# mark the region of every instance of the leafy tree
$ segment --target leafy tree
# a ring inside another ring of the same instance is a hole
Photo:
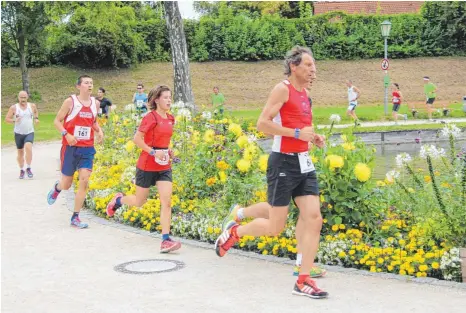
[[[29,78],[27,62],[27,57],[31,47],[35,45],[37,46],[40,41],[44,39],[44,30],[49,21],[48,17],[45,12],[45,3],[41,2],[9,2],[3,1],[1,9],[1,18],[2,34],[1,38],[2,46],[4,45],[14,52],[19,60],[22,77],[22,88],[29,93]]]

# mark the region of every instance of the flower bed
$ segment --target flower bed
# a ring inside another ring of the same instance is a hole
[[[342,136],[343,144],[329,143],[325,149],[311,148],[311,155],[318,172],[321,194],[321,209],[324,220],[322,239],[317,257],[319,262],[369,270],[373,272],[389,272],[422,277],[430,276],[445,279],[458,279],[459,267],[458,251],[448,242],[426,230],[416,214],[401,201],[393,201],[393,196],[402,185],[408,190],[413,187],[395,183],[393,176],[400,175],[396,171],[384,181],[375,182],[371,177],[375,151],[349,133]],[[205,241],[212,243],[220,233],[221,222],[234,202],[244,205],[266,201],[266,186],[265,175],[268,155],[264,153],[257,141],[264,136],[256,131],[254,125],[225,118],[213,119],[207,114],[192,116],[188,109],[175,110],[177,123],[172,145],[175,155],[182,161],[173,164],[172,233],[177,236]],[[99,216],[105,216],[105,206],[117,190],[129,194],[136,192],[133,180],[136,172],[135,165],[140,152],[131,141],[139,118],[126,113],[102,122],[106,136],[106,144],[96,147],[95,168],[90,180],[90,192],[85,205]],[[278,237],[243,237],[237,246],[241,249],[294,259],[297,251],[294,230],[298,210],[292,206],[286,228]],[[154,187],[151,199],[141,208],[125,207],[114,216],[117,221],[151,231],[160,231],[160,203]],[[409,200],[410,190],[405,199]]]

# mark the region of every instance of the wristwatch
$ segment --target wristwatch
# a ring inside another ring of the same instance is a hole
[[[294,138],[299,139],[300,131],[300,129],[299,128],[295,128]]]
[[[65,130],[61,132],[62,137],[63,136],[65,136],[69,133]]]
[[[152,149],[149,154],[152,156],[154,156],[156,152],[154,149]]]

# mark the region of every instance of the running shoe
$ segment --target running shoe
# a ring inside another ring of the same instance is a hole
[[[173,240],[172,239],[168,239],[162,241],[160,249],[160,253],[167,253],[175,251],[181,248],[181,243]]]
[[[327,272],[325,269],[317,266],[313,266],[315,267],[312,267],[309,274],[311,278],[317,278],[325,276]],[[293,272],[293,276],[298,276],[300,272],[301,266],[295,265],[294,268]]]
[[[19,179],[24,179],[25,171],[21,169],[20,172]]]
[[[239,241],[239,238],[232,233],[234,232],[239,225],[235,223],[234,224],[230,224],[228,228],[225,229],[222,233],[217,239],[215,243],[215,247],[216,253],[219,257],[222,257],[226,254],[229,249],[235,245],[235,243]]]
[[[120,193],[116,193],[114,197],[112,199],[108,204],[106,208],[106,212],[108,217],[110,217],[114,216],[115,213],[118,208],[115,208],[116,204],[116,199],[120,197],[123,197],[124,195],[123,193],[119,192]]]
[[[56,191],[56,186],[57,186],[59,182],[57,180],[53,187],[49,192],[47,196],[47,201],[49,205],[50,205],[54,204],[59,194],[60,193]]]
[[[81,229],[88,228],[88,224],[80,221],[79,217],[76,217],[71,219],[71,223],[70,226],[75,227]]]
[[[309,277],[308,276],[304,282],[305,283],[299,284],[300,283],[296,282],[291,294],[302,296],[304,296],[316,299],[321,299],[326,298],[328,297],[328,293],[318,288],[314,280],[313,280]]]
[[[239,224],[240,221],[237,216],[237,212],[240,207],[238,204],[234,204],[230,207],[229,211],[229,215],[226,217],[225,218],[222,223],[222,232],[229,228],[231,226],[235,224]]]
[[[408,119],[408,115],[407,114],[403,114],[403,117],[406,122]]]
[[[33,178],[33,174],[31,170],[31,168],[27,168],[27,170],[26,171],[29,178]]]

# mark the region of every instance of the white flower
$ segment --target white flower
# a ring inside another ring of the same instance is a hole
[[[189,109],[185,108],[180,108],[182,109],[179,109],[177,113],[178,113],[177,117],[181,117],[181,119],[185,118],[186,120],[190,120],[191,118],[191,113]]]
[[[125,107],[125,110],[128,111],[133,111],[135,110],[134,105],[135,104],[129,103],[131,104],[127,104]]]
[[[430,156],[433,159],[437,159],[441,157],[445,157],[446,154],[444,149],[442,148],[437,149],[434,145],[423,145],[421,148],[420,153],[420,157],[424,159],[428,157],[426,156]]]
[[[399,177],[400,173],[395,170],[392,170],[386,173],[386,179],[390,182],[394,182]]]
[[[336,114],[332,114],[329,119],[332,122],[338,123],[342,120],[341,119],[340,115]]]
[[[457,138],[460,136],[461,130],[454,124],[446,124],[444,128],[441,131],[441,133],[442,137],[449,138],[450,136],[450,134],[453,138]]]
[[[213,114],[209,111],[206,111],[202,112],[202,118],[207,119],[211,119],[212,115]]]
[[[256,142],[257,140],[257,139],[255,135],[248,135],[248,142],[251,143]]]
[[[181,102],[183,101],[179,101],[170,105],[171,109],[177,110],[178,109],[187,109],[191,110],[195,107],[194,106],[193,104],[188,102],[187,103]]]
[[[407,153],[400,153],[402,154],[398,154],[395,159],[396,160],[396,164],[398,168],[400,168],[404,165],[412,161],[412,160],[411,156]]]

